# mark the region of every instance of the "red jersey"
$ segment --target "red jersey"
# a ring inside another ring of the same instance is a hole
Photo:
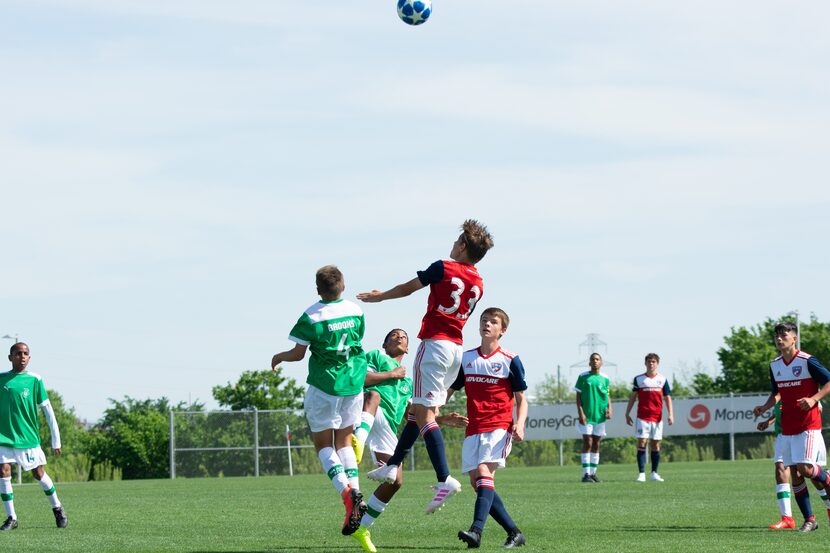
[[[632,391],[637,392],[638,405],[637,410],[637,418],[649,422],[660,422],[662,419],[663,405],[663,397],[671,395],[669,384],[665,376],[658,373],[653,377],[649,377],[644,373],[634,378]]]
[[[793,359],[788,363],[780,355],[770,363],[770,375],[773,394],[779,393],[781,400],[781,421],[782,435],[796,435],[808,430],[818,430],[822,428],[820,407],[818,403],[808,411],[803,411],[798,404],[799,399],[813,396],[830,378],[830,372],[820,364],[816,358],[807,353],[799,351]]]
[[[514,392],[527,390],[523,365],[517,355],[499,348],[488,356],[483,356],[478,348],[463,353],[461,369],[452,387],[455,391],[464,387],[467,395],[467,416],[469,421],[466,430],[466,437],[499,429],[511,429],[513,422]]]
[[[417,276],[422,284],[430,286],[427,311],[422,321],[422,325],[418,335],[418,339],[431,339],[448,340],[458,344],[463,344],[463,327],[483,293],[483,281],[475,266],[451,261],[437,261],[424,271],[418,271]]]

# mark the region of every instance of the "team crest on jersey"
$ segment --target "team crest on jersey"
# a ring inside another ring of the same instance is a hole
[[[405,383],[401,385],[400,390],[401,394],[406,395],[410,394],[410,386]]]
[[[799,377],[800,376],[802,372],[802,367],[800,366],[796,366],[798,367],[794,367],[792,371],[794,376],[797,377]]]
[[[22,394],[24,398],[28,398],[30,393],[29,388],[24,388],[23,393],[24,394]]]
[[[491,364],[491,366],[494,372],[500,372],[502,368],[502,363],[496,362],[495,362]]]

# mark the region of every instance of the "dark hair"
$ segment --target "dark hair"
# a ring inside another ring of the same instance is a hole
[[[14,354],[15,350],[18,346],[24,346],[28,349],[29,349],[28,345],[24,342],[16,342],[10,347],[9,354],[10,356]]]
[[[408,341],[408,333],[404,330],[399,328],[395,328],[391,330],[390,330],[385,337],[382,343],[385,344],[393,333],[397,332],[401,332],[406,336]]]
[[[593,356],[597,356],[601,360],[603,359],[600,353],[596,352],[594,352],[589,355],[589,361]]]
[[[465,243],[467,256],[474,263],[479,262],[494,245],[493,239],[486,226],[477,221],[472,219],[468,219],[461,225],[461,240]]]
[[[507,330],[510,321],[509,317],[503,309],[496,307],[491,307],[484,310],[481,315],[480,319],[488,315],[499,318],[501,321],[503,330]]]
[[[338,297],[345,289],[344,277],[341,271],[334,265],[328,265],[318,269],[316,276],[316,283],[319,294],[325,299]]]
[[[775,335],[782,334],[787,332],[791,332],[798,336],[798,328],[796,324],[786,321],[788,322],[783,322],[779,323],[775,326],[774,331]]]
[[[660,362],[660,358],[658,354],[654,353],[649,353],[645,356],[645,360],[646,362],[653,358],[658,364]]]

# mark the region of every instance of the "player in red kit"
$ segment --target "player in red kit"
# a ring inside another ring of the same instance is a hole
[[[415,278],[384,292],[376,290],[356,295],[359,300],[371,303],[404,297],[427,286],[431,287],[426,311],[418,337],[421,341],[413,366],[414,375],[413,406],[416,421],[407,423],[400,437],[395,452],[385,466],[368,473],[369,478],[390,483],[395,481],[399,465],[419,435],[423,436],[438,482],[434,487],[435,495],[426,508],[426,513],[432,513],[441,508],[447,500],[461,489],[460,483],[450,475],[441,431],[435,420],[438,410],[446,402],[447,390],[456,377],[462,356],[463,328],[484,293],[483,281],[475,266],[493,246],[493,239],[485,226],[474,220],[466,220],[461,227],[462,232],[453,245],[449,260],[436,261],[423,271],[418,271]]]
[[[636,376],[626,410],[626,423],[631,426],[634,422],[630,415],[634,402],[638,402],[636,426],[636,436],[638,440],[638,446],[637,456],[639,472],[637,482],[645,482],[646,446],[650,440],[651,446],[652,481],[664,481],[657,471],[659,466],[660,456],[660,444],[663,430],[662,413],[664,402],[667,408],[669,425],[673,424],[673,408],[671,398],[671,390],[666,377],[658,372],[660,357],[655,353],[650,353],[645,356],[646,373]]]

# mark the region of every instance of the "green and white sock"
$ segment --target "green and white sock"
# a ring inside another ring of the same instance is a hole
[[[776,490],[778,505],[781,516],[792,517],[791,502],[791,489],[790,484],[777,484]]]
[[[59,500],[52,481],[50,477],[44,472],[43,476],[39,482],[53,509],[61,506],[61,502]]]
[[[15,512],[13,499],[14,497],[11,482],[11,477],[4,478],[0,478],[0,494],[7,517],[17,518]]]
[[[343,466],[333,448],[327,447],[322,449],[318,452],[318,456],[321,462],[323,470],[329,477],[337,491],[342,495],[343,491],[349,488],[349,482],[345,475]]]
[[[366,412],[362,412],[361,417],[361,424],[355,429],[354,434],[356,438],[361,442],[359,443],[365,443],[367,439],[372,427],[374,423],[375,417],[369,413]]]
[[[599,462],[599,452],[595,453],[590,453],[589,457],[590,471],[591,476],[596,474]]]
[[[385,509],[388,503],[384,503],[373,494],[369,499],[367,503],[367,510],[361,520],[361,525],[367,528],[369,528],[381,514]]]
[[[590,475],[590,453],[582,453],[581,456],[582,472],[583,476]]]
[[[348,482],[351,487],[356,490],[359,490],[358,466],[354,450],[350,446],[337,450],[337,454],[343,465]]]

